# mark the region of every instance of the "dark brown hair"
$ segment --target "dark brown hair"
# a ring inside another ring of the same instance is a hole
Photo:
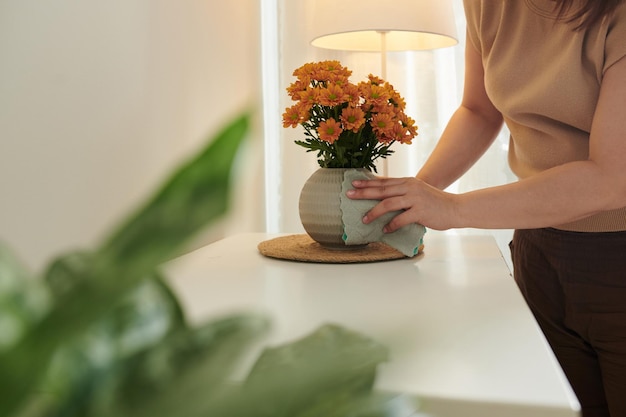
[[[599,21],[604,17],[610,15],[623,0],[581,0],[582,5],[569,16],[568,13],[574,6],[574,4],[578,2],[575,0],[556,0],[555,10],[558,18],[563,18],[567,15],[567,22],[577,22],[576,30],[586,29]]]

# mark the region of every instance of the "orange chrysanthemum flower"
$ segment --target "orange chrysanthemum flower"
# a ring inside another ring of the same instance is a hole
[[[329,143],[332,144],[337,140],[342,132],[341,124],[331,117],[330,119],[321,122],[318,128],[318,132],[320,139]]]
[[[304,122],[308,120],[308,111],[307,107],[301,104],[297,104],[286,109],[286,110],[283,114],[283,127],[296,127]]]
[[[341,116],[341,121],[345,130],[350,130],[357,133],[360,129],[365,123],[365,114],[360,108],[354,107],[348,107],[343,110]]]
[[[404,111],[406,107],[406,103],[404,99],[400,95],[400,94],[395,91],[392,91],[391,94],[390,102],[395,106],[396,110],[397,111],[402,112]]]
[[[319,90],[318,96],[318,100],[321,105],[331,107],[340,105],[346,101],[350,98],[345,94],[343,89],[336,85],[330,84],[326,88]]]
[[[342,74],[338,74],[330,73],[330,77],[328,81],[329,84],[333,84],[342,88],[345,88],[349,83],[348,77]]]
[[[312,63],[307,63],[295,70],[294,69],[293,75],[300,79],[301,79],[310,75],[318,66],[318,64]]]
[[[388,114],[391,118],[396,117],[396,110],[393,106],[386,102],[382,102],[382,103],[371,104],[370,111],[374,114]]]
[[[300,91],[298,97],[301,104],[305,105],[310,107],[317,103],[318,96],[319,94],[319,90],[311,87],[307,87],[304,91]]]
[[[297,101],[299,98],[299,94],[307,89],[310,83],[310,78],[305,78],[303,79],[299,79],[290,85],[287,89],[288,94],[292,100]]]
[[[360,104],[361,100],[361,96],[359,90],[359,89],[356,85],[349,83],[342,89],[347,97],[347,102],[352,106],[356,106]]]
[[[409,134],[406,128],[400,123],[394,123],[391,130],[391,135],[393,140],[398,141],[404,144],[411,144],[412,137]]]
[[[348,78],[353,72],[342,66],[340,62],[336,60],[329,60],[327,61],[323,61],[319,63],[319,68],[329,72],[336,75],[341,75]]]
[[[332,73],[321,68],[316,68],[311,74],[311,78],[316,81],[326,83],[331,80],[332,76]]]
[[[407,114],[402,113],[401,115],[400,113],[399,119],[402,124],[407,130],[408,133],[411,137],[412,138],[418,135],[418,128],[413,119],[406,115]]]
[[[374,106],[379,106],[384,104],[387,105],[390,98],[389,94],[385,88],[378,85],[374,85],[366,83],[361,83],[359,87],[361,95],[363,96],[367,105]]]
[[[374,74],[370,74],[368,75],[368,79],[372,85],[382,85],[386,82],[384,80],[379,77],[372,75]]]
[[[387,113],[379,113],[372,116],[371,125],[378,138],[386,137],[388,138],[393,136],[393,127],[394,121],[391,115]]]

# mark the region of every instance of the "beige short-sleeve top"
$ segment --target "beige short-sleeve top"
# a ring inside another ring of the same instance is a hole
[[[481,53],[485,74],[485,85],[488,96],[502,114],[511,134],[509,150],[509,163],[512,170],[519,178],[525,178],[549,168],[571,161],[588,159],[589,134],[603,76],[609,67],[626,55],[626,2],[622,2],[617,11],[585,31],[574,31],[574,24],[555,20],[554,2],[550,0],[464,0],[467,23],[468,41]],[[554,226],[567,230],[588,231],[607,231],[626,230],[626,208],[598,214],[574,223]]]

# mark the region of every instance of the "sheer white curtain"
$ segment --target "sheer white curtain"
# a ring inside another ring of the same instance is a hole
[[[299,232],[303,230],[298,217],[298,200],[300,188],[309,175],[317,168],[315,155],[292,143],[302,135],[300,130],[282,128],[280,114],[291,103],[284,90],[293,80],[292,71],[306,62],[336,58],[353,71],[352,82],[362,81],[370,73],[380,76],[380,57],[379,53],[345,52],[312,48],[306,31],[307,23],[306,3],[287,0],[266,0],[265,12],[277,11],[276,22],[278,28],[274,60],[279,63],[273,69],[278,72],[270,74],[279,90],[274,100],[274,110],[265,108],[266,135],[271,131],[273,137],[266,137],[266,161],[273,161],[266,167],[267,229],[271,232]],[[388,160],[389,176],[413,176],[429,155],[449,118],[459,104],[463,83],[463,58],[465,42],[465,21],[461,0],[454,0],[454,9],[460,43],[453,47],[431,51],[401,52],[388,53],[387,78],[404,97],[407,103],[407,112],[419,125],[419,136],[409,146],[396,144],[395,153]],[[465,176],[450,187],[450,191],[461,192],[512,181],[515,177],[508,171],[506,154],[508,143],[508,132],[503,131],[498,139],[481,160]],[[492,233],[503,247],[508,240],[511,231],[483,231],[471,230],[470,233]],[[449,233],[467,233],[467,230],[454,230]],[[266,98],[273,93],[266,88]],[[267,129],[271,123],[280,127]]]

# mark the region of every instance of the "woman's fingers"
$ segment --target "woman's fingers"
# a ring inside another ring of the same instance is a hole
[[[373,199],[380,200],[395,196],[407,194],[407,181],[404,179],[385,179],[383,180],[370,180],[354,181],[352,185],[356,188],[347,192],[347,197],[354,199]]]
[[[394,178],[390,179],[382,179],[367,181],[361,181],[354,186],[358,187],[352,193],[348,193],[348,197],[356,199],[365,199],[380,200],[380,202],[375,206],[364,216],[363,221],[365,224],[369,224],[387,213],[396,211],[409,210],[419,204],[422,182],[414,178]],[[410,216],[403,213],[397,216],[386,226],[385,231],[392,232],[405,225],[417,221]]]
[[[364,216],[363,221],[365,224],[369,224],[381,216],[389,212],[397,211],[406,209],[412,206],[402,197],[393,197],[385,199],[380,202],[375,206]]]
[[[384,226],[383,231],[386,233],[391,233],[405,226],[414,223],[418,222],[412,218],[412,213],[409,211],[404,211],[393,218],[388,224]]]
[[[401,184],[406,182],[408,178],[378,178],[380,179],[362,180],[356,180],[351,183],[356,188],[360,188],[379,187],[395,185]]]

